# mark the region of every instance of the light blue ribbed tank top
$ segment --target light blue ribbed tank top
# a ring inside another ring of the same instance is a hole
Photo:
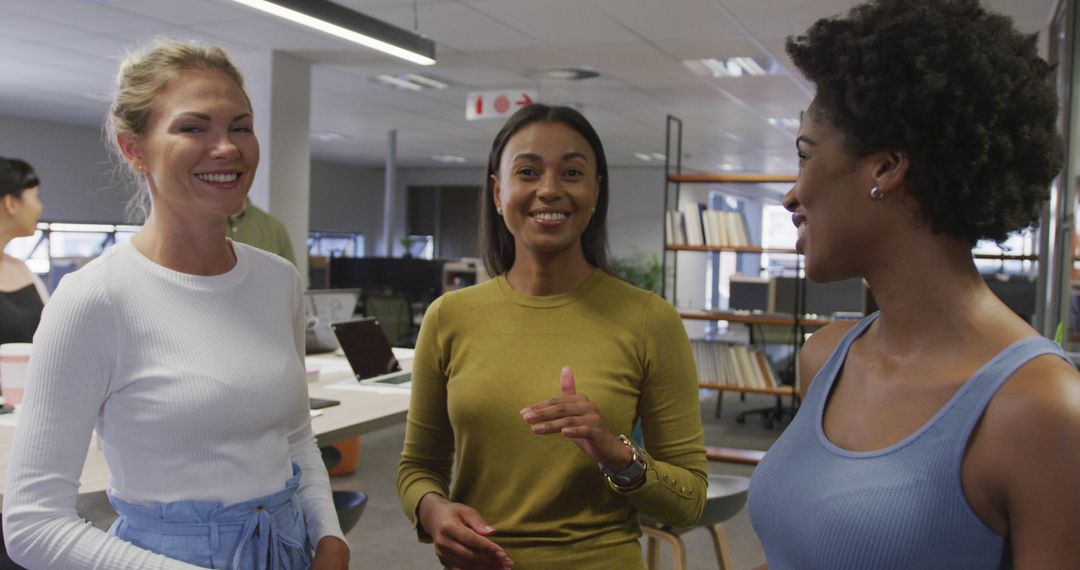
[[[770,570],[917,569],[997,569],[1002,561],[1004,538],[990,530],[969,506],[962,489],[961,471],[966,442],[994,394],[1019,367],[1043,353],[1066,357],[1059,345],[1041,337],[1025,338],[1009,346],[980,368],[926,424],[898,443],[876,451],[855,452],[842,449],[827,440],[822,425],[825,404],[853,342],[878,318],[875,312],[847,332],[813,382],[799,412],[753,473],[748,498],[751,522],[764,547]]]

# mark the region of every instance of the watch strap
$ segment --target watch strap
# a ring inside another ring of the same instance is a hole
[[[631,462],[627,467],[619,471],[614,471],[599,463],[600,470],[612,487],[618,491],[626,491],[635,489],[644,483],[644,476],[647,469],[646,455],[641,447],[621,433],[618,437],[621,443],[631,451]]]

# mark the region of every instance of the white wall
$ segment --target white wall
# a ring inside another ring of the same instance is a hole
[[[384,174],[381,168],[368,168],[317,160],[311,162],[310,211],[310,231],[329,231],[362,233],[365,238],[365,255],[373,255],[377,252],[376,243],[381,239],[382,223],[383,185]]]
[[[42,180],[41,195],[44,206],[43,218],[52,221],[113,223],[124,222],[124,207],[129,193],[119,185],[119,178],[113,177],[113,167],[102,140],[100,128],[28,119],[0,116],[0,156],[20,158],[31,164]]]

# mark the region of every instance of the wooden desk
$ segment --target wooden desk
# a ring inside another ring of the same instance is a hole
[[[326,354],[309,356],[307,360],[308,367],[320,367],[319,381],[309,384],[309,393],[311,397],[339,400],[342,404],[320,410],[322,414],[312,419],[312,426],[320,446],[326,445],[403,422],[406,416],[409,402],[409,390],[400,388],[384,388],[368,391],[351,391],[330,389],[326,387],[353,376],[351,369],[343,357]],[[102,493],[107,489],[109,478],[107,466],[102,451],[97,447],[96,437],[90,447],[81,477],[80,495]],[[4,487],[8,458],[15,429],[12,425],[0,425],[0,493]],[[411,361],[398,356],[404,369],[411,370]]]

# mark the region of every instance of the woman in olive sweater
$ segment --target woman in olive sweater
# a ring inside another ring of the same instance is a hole
[[[607,167],[599,137],[580,113],[569,108],[532,105],[514,114],[496,137],[489,162],[483,209],[485,263],[493,280],[443,296],[429,307],[421,330],[413,371],[413,391],[398,482],[402,503],[422,539],[432,539],[441,564],[451,568],[644,568],[639,543],[638,510],[673,525],[691,525],[700,517],[706,490],[706,466],[694,363],[686,333],[675,310],[661,298],[614,278],[606,268]],[[643,447],[627,439],[636,421],[642,422]]]

